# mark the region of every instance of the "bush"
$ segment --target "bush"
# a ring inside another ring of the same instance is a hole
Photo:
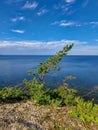
[[[59,96],[62,101],[62,105],[71,105],[75,104],[75,100],[74,100],[77,93],[78,92],[74,89],[69,88],[67,84],[65,83],[59,87],[58,90]]]
[[[74,117],[78,118],[83,121],[86,122],[91,122],[98,123],[98,105],[97,105],[90,101],[86,102],[88,101],[84,101],[84,99],[80,97],[76,97],[75,100],[77,104],[74,106],[72,106],[72,111],[69,115],[72,117]]]
[[[0,90],[0,99],[1,101],[5,101],[15,99],[20,99],[22,95],[22,91],[19,89],[17,89],[13,87],[5,87],[1,89]]]

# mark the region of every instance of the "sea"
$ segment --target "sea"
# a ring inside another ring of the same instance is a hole
[[[94,98],[96,101],[97,103],[98,99],[98,56],[82,56],[74,55],[70,56],[68,55],[63,58],[61,62],[57,64],[60,68],[60,70],[58,71],[52,71],[52,70],[46,75],[45,80],[46,87],[51,89],[59,87],[59,86],[65,82],[69,84],[69,87],[76,89],[77,89],[78,93],[86,99],[90,99],[90,100]],[[22,83],[24,79],[33,79],[33,77],[29,75],[28,76],[28,71],[35,71],[38,67],[39,63],[44,61],[48,58],[53,56],[45,55],[0,55],[0,88],[5,87],[11,86],[15,86]],[[76,78],[72,80],[69,80],[65,77],[67,76],[75,76]]]

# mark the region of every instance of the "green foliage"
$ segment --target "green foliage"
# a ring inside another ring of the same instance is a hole
[[[35,76],[35,78],[36,76],[38,80],[43,83],[45,75],[52,69],[53,70],[57,70],[61,69],[57,66],[57,62],[58,63],[62,60],[63,56],[65,56],[69,50],[71,50],[73,46],[73,44],[69,45],[67,45],[60,51],[52,57],[47,59],[46,61],[40,63],[38,69],[34,72],[29,71],[29,74],[31,74]]]
[[[62,105],[73,105],[75,103],[74,99],[77,93],[78,92],[74,89],[69,88],[67,84],[65,83],[59,87],[58,90],[59,96],[62,101]]]
[[[78,97],[75,98],[76,104],[76,105],[72,107],[72,113],[70,113],[70,116],[78,118],[81,120],[85,122],[91,122],[98,123],[98,105],[97,105],[90,101],[87,102],[82,99],[84,98]]]
[[[68,80],[72,80],[77,78],[76,77],[71,75],[69,76],[64,77]]]
[[[50,90],[46,89],[44,89],[44,85],[42,83],[38,83],[36,78],[32,79],[34,80],[29,81],[25,80],[25,84],[29,91],[28,93],[30,94],[32,99],[38,104],[45,105],[54,104],[58,106],[71,105],[72,105],[75,103],[75,99],[74,101],[77,92],[76,90],[69,88],[67,84],[64,84],[59,87],[60,88]]]
[[[34,76],[33,80],[29,81],[26,81],[25,79],[25,84],[28,89],[29,87],[29,92],[32,98],[33,99],[39,104],[49,104],[54,103],[58,105],[61,105],[62,104],[61,95],[59,95],[59,91],[58,90],[54,90],[46,91],[48,90],[43,91],[44,87],[43,83],[45,75],[52,69],[54,70],[58,70],[61,69],[57,66],[57,62],[58,63],[62,60],[63,56],[65,56],[69,50],[73,47],[73,44],[69,45],[67,45],[60,51],[52,57],[47,59],[46,61],[40,63],[37,70],[34,72],[29,71],[29,74],[32,74]]]
[[[45,93],[46,91],[44,89],[44,85],[42,83],[38,83],[37,79],[35,78],[32,80],[28,80],[30,81],[26,80],[24,81],[25,85],[26,89],[27,87],[27,92],[30,96],[30,98],[34,100],[36,104],[41,104],[39,105],[45,104],[49,104],[49,101],[47,100],[50,100],[49,96],[46,96]]]
[[[40,83],[38,83],[36,78],[34,78],[34,79],[30,81],[26,80],[24,81],[25,83],[25,87],[26,87],[25,91],[23,91],[20,89],[12,87],[7,87],[0,89],[0,101],[7,101],[15,99],[19,100],[20,99],[26,99],[30,98],[34,100],[36,104],[43,105],[51,105],[62,106],[66,106],[66,105],[70,107],[71,111],[69,114],[71,117],[78,118],[83,121],[86,122],[91,122],[98,123],[98,105],[97,105],[92,102],[88,101],[89,102],[84,101],[84,99],[78,96],[77,95],[77,91],[68,87],[68,85],[66,84],[61,85],[59,88],[51,90],[45,89],[44,90],[44,85]]]
[[[58,63],[62,60],[63,56],[65,56],[69,50],[73,47],[73,44],[69,45],[67,45],[60,51],[52,57],[47,59],[46,61],[40,63],[38,69],[34,72],[29,71],[28,73],[33,75],[34,76],[33,80],[29,81],[25,80],[24,83],[25,81],[25,86],[28,88],[29,92],[28,91],[29,95],[33,95],[31,97],[37,102],[35,103],[42,104],[49,104],[53,103],[57,105],[60,105],[65,104],[65,103],[62,103],[62,96],[61,96],[59,91],[58,90],[54,90],[46,91],[48,90],[43,91],[44,86],[43,83],[45,75],[52,69],[54,70],[58,70],[61,69],[57,66],[57,62]],[[71,96],[71,94],[68,100],[66,97],[66,99],[66,105],[69,100]],[[65,98],[63,99],[64,101],[65,102]]]
[[[1,89],[0,90],[0,101],[10,101],[14,99],[18,100],[25,99],[27,98],[27,94],[20,89],[21,88],[9,87],[5,87]]]

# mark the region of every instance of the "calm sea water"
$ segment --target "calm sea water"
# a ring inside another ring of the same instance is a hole
[[[76,76],[76,79],[68,82],[69,83],[71,87],[78,89],[81,95],[86,94],[86,92],[92,91],[92,89],[96,86],[98,86],[98,56],[67,56],[63,58],[62,62],[57,65],[61,67],[61,70],[56,72],[51,72],[47,75],[45,80],[47,84],[47,87],[54,88],[58,86],[62,83],[65,78],[65,76],[71,75]],[[28,76],[27,71],[30,70],[34,71],[37,68],[38,64],[46,59],[52,56],[6,56],[2,55],[1,57],[0,55],[0,87],[2,87],[10,85],[15,85],[21,83],[23,79],[27,78],[28,79],[32,79],[32,77],[30,76]],[[98,90],[96,90],[93,94],[92,92],[92,98],[93,96],[97,98],[98,98]]]

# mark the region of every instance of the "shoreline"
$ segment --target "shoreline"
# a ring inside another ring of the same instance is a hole
[[[98,128],[98,127],[96,124],[92,123],[84,123],[84,122],[79,120],[79,119],[72,118],[67,115],[68,112],[71,111],[71,108],[66,106],[64,107],[58,107],[51,105],[53,106],[43,106],[35,105],[33,101],[31,100],[27,100],[29,101],[23,101],[16,103],[11,104],[9,103],[1,104],[0,107],[0,130],[35,130],[58,130],[56,129],[60,130],[60,128],[68,129],[73,130],[85,130],[92,129],[97,130]]]

